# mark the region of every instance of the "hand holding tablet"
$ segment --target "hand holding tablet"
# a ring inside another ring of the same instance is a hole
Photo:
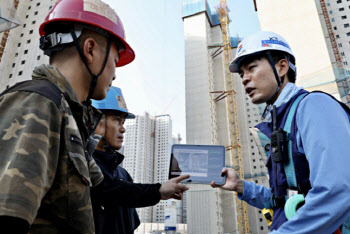
[[[225,182],[225,177],[221,176],[221,172],[225,165],[225,147],[220,145],[194,145],[180,144],[176,144],[172,146],[170,165],[169,175],[169,179],[182,175],[189,174],[190,178],[182,181],[185,182],[206,184],[210,184],[213,180],[217,185],[223,185]]]

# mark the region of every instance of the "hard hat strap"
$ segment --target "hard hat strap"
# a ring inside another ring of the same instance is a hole
[[[106,152],[113,152],[117,150],[117,149],[109,145],[107,139],[107,130],[108,130],[107,126],[107,122],[106,113],[103,113],[103,119],[100,120],[103,121],[104,121],[105,129],[104,134],[101,139],[103,143],[103,148],[104,148]]]
[[[107,134],[107,120],[106,115],[107,114],[103,113],[104,129],[105,127],[104,135],[103,135],[101,140],[103,141],[103,148],[106,149],[107,152],[109,148],[110,148],[108,144],[106,136]]]
[[[268,60],[271,66],[275,76],[278,86],[274,95],[265,103],[270,104],[271,104],[273,99],[275,98],[280,90],[281,87],[284,82],[285,75],[284,77],[283,75],[281,82],[280,80],[276,69],[275,64],[271,55],[270,51],[268,51],[266,52]]]
[[[72,35],[75,46],[77,49],[82,60],[92,77],[90,88],[88,96],[86,100],[92,99],[91,98],[92,96],[96,87],[98,78],[103,72],[106,66],[113,41],[109,38],[108,39],[108,43],[106,52],[106,56],[104,62],[100,71],[98,74],[93,74],[83,53],[81,48],[79,44],[79,42],[74,30],[74,26],[72,23],[72,26],[70,30],[71,35]]]

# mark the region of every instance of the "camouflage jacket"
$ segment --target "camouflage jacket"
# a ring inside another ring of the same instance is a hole
[[[96,126],[101,116],[100,112],[94,109],[95,126],[89,130],[86,126],[86,107],[80,104],[72,88],[58,70],[49,65],[42,65],[34,70],[32,79],[46,79],[55,84],[61,91],[60,105],[56,105],[53,101],[35,92],[17,91],[6,94],[0,97],[0,216],[12,216],[26,220],[31,225],[29,233],[94,233],[93,217],[90,196],[90,187],[99,183],[103,180],[103,175],[91,156],[93,149],[87,147],[87,140]]]

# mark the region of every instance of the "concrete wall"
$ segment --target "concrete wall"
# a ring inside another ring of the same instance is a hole
[[[43,63],[48,63],[48,57],[43,55],[43,51],[39,49],[39,27],[51,8],[55,3],[56,1],[52,0],[42,1],[28,1],[20,0],[17,10],[17,14],[19,17],[21,25],[11,30],[10,31],[0,66],[1,75],[0,78],[0,92],[12,85],[18,82],[31,79],[32,72],[35,66],[37,66]]]
[[[215,140],[212,135],[212,124],[210,105],[211,100],[209,74],[210,76],[209,66],[209,62],[207,54],[207,49],[208,43],[207,33],[209,26],[207,19],[204,13],[185,18],[184,22],[185,44],[185,74],[186,78],[185,82],[186,92],[186,140],[187,144],[213,144]]]
[[[199,233],[204,234],[223,233],[223,229],[221,207],[221,191],[218,189],[212,189],[209,185],[195,184],[190,185],[190,190],[186,192],[187,194],[187,222],[187,229],[189,234],[197,234]]]

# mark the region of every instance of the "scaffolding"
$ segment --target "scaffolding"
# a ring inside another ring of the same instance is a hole
[[[229,64],[232,60],[230,36],[229,31],[229,21],[228,10],[226,0],[220,0],[220,5],[216,7],[217,12],[218,12],[221,25],[223,40],[222,49],[223,47],[224,63],[224,71],[227,91],[219,91],[220,95],[214,100],[216,102],[223,99],[227,97],[227,102],[229,122],[230,138],[231,145],[227,146],[226,150],[231,152],[231,156],[234,170],[239,174],[240,178],[244,178],[244,170],[243,165],[241,148],[240,141],[239,126],[237,110],[236,95],[234,84],[233,76],[229,69]],[[239,200],[236,192],[235,196],[239,233],[241,234],[250,233],[249,228],[247,205],[244,201]],[[213,54],[216,55],[219,51]]]
[[[341,56],[339,52],[337,43],[332,28],[331,22],[329,17],[328,12],[325,1],[324,0],[320,0],[320,3],[325,21],[327,30],[330,40],[333,51],[338,67],[338,68],[342,70],[343,66],[343,64]]]
[[[334,56],[335,56],[336,64],[337,64],[337,68],[333,68],[338,88],[341,98],[348,95],[349,91],[350,91],[348,83],[348,79],[349,75],[348,72],[345,72],[343,61],[341,55],[339,51],[337,42],[334,34],[332,29],[332,25],[328,14],[328,10],[326,4],[324,0],[320,0],[320,4],[322,9],[323,18],[324,17],[327,30],[330,40]],[[345,100],[347,101],[343,100],[349,107],[350,105],[349,99]]]

